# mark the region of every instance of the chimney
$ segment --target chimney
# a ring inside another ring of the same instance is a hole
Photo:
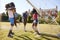
[[[56,6],[56,10],[58,10],[58,6]]]

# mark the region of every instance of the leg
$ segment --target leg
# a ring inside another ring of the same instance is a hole
[[[26,26],[27,22],[25,18],[24,23],[24,30],[26,33]]]
[[[8,37],[12,37],[13,34],[12,29],[13,31],[14,22],[14,18],[11,18],[9,19],[11,23],[11,27],[9,33],[8,32]]]
[[[17,24],[15,23],[17,23],[16,20],[17,19],[14,19],[14,23],[17,28]]]
[[[17,28],[16,20],[14,23]]]
[[[35,23],[35,33],[36,31],[38,35],[39,34],[40,36],[40,34],[37,28],[37,23]]]
[[[34,23],[34,29],[37,34],[40,34],[37,28],[37,26],[38,20],[35,20]]]
[[[32,25],[33,31],[34,29],[34,22]]]
[[[11,24],[11,26],[10,30],[8,34],[8,37],[13,37],[11,36],[15,33],[12,32],[14,24]]]
[[[32,26],[33,30],[35,30],[35,26],[34,28],[35,24],[34,19],[33,22]]]

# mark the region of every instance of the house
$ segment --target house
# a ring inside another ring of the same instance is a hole
[[[41,16],[46,18],[47,16],[47,18],[50,17],[55,17],[56,19],[58,12],[58,7],[56,6],[55,8],[49,9],[41,9],[40,7],[40,14]]]

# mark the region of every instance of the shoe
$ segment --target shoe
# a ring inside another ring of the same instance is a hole
[[[42,36],[37,34],[37,35],[34,37],[39,38]]]
[[[12,31],[9,31],[8,37],[11,37],[12,38],[14,34]]]
[[[35,32],[39,35],[41,34],[37,31]]]
[[[8,37],[13,38],[13,35],[12,34],[8,34]]]

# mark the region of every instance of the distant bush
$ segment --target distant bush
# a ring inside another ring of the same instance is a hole
[[[60,25],[60,17],[59,15],[56,19],[56,20]]]
[[[2,13],[2,18],[1,18],[3,22],[8,22],[8,16],[4,13]]]
[[[40,25],[41,23],[44,24],[45,22],[44,18],[40,18],[39,23]]]
[[[32,16],[28,16],[28,23],[32,23],[32,19],[31,21]]]

